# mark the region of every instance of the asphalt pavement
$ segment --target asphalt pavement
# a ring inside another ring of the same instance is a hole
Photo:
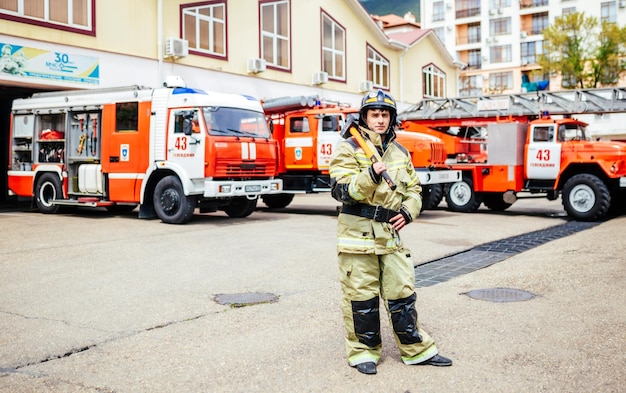
[[[4,392],[570,392],[623,392],[626,385],[626,242],[624,238],[626,215],[541,242],[497,261],[417,289],[419,322],[435,339],[441,353],[455,361],[453,367],[407,366],[401,362],[385,314],[382,321],[383,353],[376,376],[367,376],[346,365],[335,252],[336,204],[327,194],[297,196],[289,208],[274,211],[261,207],[246,219],[231,219],[220,213],[196,215],[190,224],[179,226],[138,219],[135,213],[114,216],[105,211],[82,210],[71,215],[44,215],[20,206],[0,209],[0,389]],[[480,245],[569,223],[558,200],[522,199],[504,213],[457,214],[441,209],[428,211],[401,232],[419,270],[448,257],[469,258]]]

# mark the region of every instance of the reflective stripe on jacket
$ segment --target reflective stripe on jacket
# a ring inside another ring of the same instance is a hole
[[[371,205],[381,205],[388,209],[399,210],[403,205],[414,220],[419,214],[422,206],[420,182],[412,164],[410,155],[405,148],[395,142],[395,134],[391,131],[385,152],[379,157],[387,166],[387,172],[398,187],[393,192],[385,181],[375,182],[369,171],[372,163],[361,148],[352,140],[345,140],[339,144],[330,164],[330,177],[339,184],[348,184],[348,195],[356,201]],[[348,214],[340,214],[338,218],[338,232],[337,251],[349,253],[369,253],[384,254],[391,253],[403,247],[400,237],[390,224]],[[361,133],[372,151],[382,151],[381,135],[360,126]]]

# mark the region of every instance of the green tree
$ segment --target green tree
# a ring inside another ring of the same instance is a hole
[[[626,72],[626,65],[623,59],[626,57],[626,28],[620,28],[614,23],[604,22],[600,24],[597,18],[580,13],[573,13],[556,18],[554,23],[543,31],[544,41],[544,54],[539,56],[538,63],[545,71],[562,75],[562,88],[586,88],[613,85],[618,83],[620,75]]]

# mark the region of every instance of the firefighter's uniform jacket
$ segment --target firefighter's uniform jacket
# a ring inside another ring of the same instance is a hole
[[[404,247],[399,235],[388,222],[380,222],[370,218],[344,212],[339,214],[337,245],[340,275],[343,294],[342,308],[346,330],[346,347],[349,365],[353,366],[370,361],[377,363],[381,352],[379,296],[383,299],[404,364],[421,363],[437,354],[437,349],[432,339],[419,326],[415,306],[414,269],[409,250]],[[371,169],[372,163],[352,136],[339,144],[330,164],[330,173],[333,197],[344,204],[345,211],[352,206],[379,206],[397,211],[402,210],[408,221],[418,216],[421,209],[421,187],[409,155],[405,148],[395,142],[395,134],[391,129],[383,146],[380,135],[364,127],[360,127],[360,131],[372,151],[378,152],[378,159],[386,164],[388,173],[397,186],[395,191]]]

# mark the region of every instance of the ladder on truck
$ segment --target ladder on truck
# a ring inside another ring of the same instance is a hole
[[[617,113],[626,112],[626,88],[611,87],[613,88],[597,88],[555,91],[541,91],[525,93],[467,97],[426,99],[410,107],[399,113],[398,119],[402,121],[409,120],[426,120],[447,119],[521,117],[540,117],[544,114],[557,115],[588,114]]]
[[[315,95],[313,96],[301,96],[283,97],[267,99],[261,102],[263,108],[266,115],[267,116],[283,115],[288,112],[310,109],[337,108],[350,108],[349,104],[344,104],[334,101],[323,99]]]

